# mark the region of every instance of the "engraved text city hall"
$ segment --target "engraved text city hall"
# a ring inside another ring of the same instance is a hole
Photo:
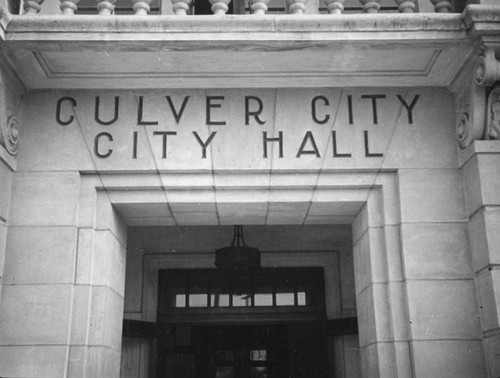
[[[316,94],[303,99],[298,106],[306,121],[298,120],[301,124],[290,127],[294,119],[283,125],[275,119],[277,98],[272,102],[265,96],[241,93],[237,96],[219,95],[202,95],[193,100],[193,95],[178,95],[160,94],[153,96],[136,95],[133,101],[124,101],[123,96],[98,95],[82,100],[76,95],[59,97],[54,106],[56,122],[63,127],[78,127],[78,114],[85,111],[93,129],[91,142],[96,158],[105,159],[113,157],[118,144],[115,132],[123,133],[125,125],[129,134],[126,151],[131,159],[141,158],[140,138],[149,138],[148,144],[156,147],[159,159],[168,159],[171,146],[176,143],[182,143],[182,148],[196,149],[199,159],[207,159],[207,152],[219,144],[231,145],[231,140],[220,136],[225,127],[241,128],[241,138],[249,138],[242,128],[256,128],[259,132],[254,136],[259,139],[255,158],[285,157],[298,158],[305,156],[339,158],[352,158],[351,141],[342,139],[337,133],[337,126],[357,128],[361,134],[359,139],[366,158],[380,158],[385,154],[372,145],[371,136],[375,129],[385,126],[380,122],[388,100],[399,105],[400,121],[407,125],[413,124],[421,95],[406,96],[397,93],[385,94],[374,92],[362,92],[343,96],[343,100],[322,94]],[[179,139],[179,130],[189,128],[189,136]],[[196,123],[184,121],[194,112],[198,117]],[[288,142],[288,132],[295,134],[294,145]],[[139,133],[140,127],[147,127],[148,133]],[[328,148],[323,148],[324,143],[328,143]],[[127,124],[123,125],[123,119],[127,119]],[[297,140],[297,129],[300,135]]]

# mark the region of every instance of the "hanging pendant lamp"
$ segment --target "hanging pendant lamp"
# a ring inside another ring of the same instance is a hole
[[[246,246],[243,236],[243,226],[238,225],[234,227],[234,233],[232,242],[230,246],[217,249],[215,252],[215,266],[221,269],[235,271],[249,271],[261,268],[260,261],[260,253],[259,249]]]

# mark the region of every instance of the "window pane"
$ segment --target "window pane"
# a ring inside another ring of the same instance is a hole
[[[266,361],[267,359],[267,351],[265,350],[251,350],[250,353],[250,361]]]
[[[306,306],[306,292],[302,291],[299,291],[298,294],[298,306]]]
[[[194,276],[189,276],[189,307],[208,307],[208,302],[207,281],[205,278],[201,278]]]
[[[215,308],[220,307],[229,307],[230,286],[230,282],[228,280],[216,277],[212,280],[211,285],[211,292],[210,305]]]
[[[254,281],[255,283],[255,291],[254,298],[256,307],[267,306],[273,306],[273,280],[272,276],[268,274],[266,275],[262,274],[262,275],[255,277]]]
[[[294,295],[295,287],[295,279],[287,275],[283,275],[276,278],[276,306],[295,306],[295,293]]]
[[[169,308],[182,308],[186,307],[187,280],[180,276],[173,274],[171,275],[167,275],[167,282],[166,289],[167,287],[166,300],[166,306]]]
[[[233,307],[248,307],[252,306],[252,296],[251,279],[243,278],[239,279],[235,278],[233,282],[234,293],[233,296]]]

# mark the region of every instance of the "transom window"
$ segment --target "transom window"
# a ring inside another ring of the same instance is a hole
[[[243,312],[248,313],[256,313],[275,312],[281,309],[291,312],[321,311],[324,306],[324,291],[323,268],[264,268],[252,274],[243,274],[231,275],[226,272],[215,269],[173,270],[161,270],[159,274],[159,321],[175,318],[179,315],[195,314],[200,315]]]

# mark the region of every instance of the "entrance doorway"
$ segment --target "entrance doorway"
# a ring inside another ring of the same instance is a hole
[[[326,336],[324,323],[308,322],[297,324],[248,325],[171,326],[168,334],[159,339],[157,377],[194,378],[287,378],[326,377],[328,372],[326,357]]]
[[[249,275],[231,276],[222,271],[214,269],[162,270],[159,275],[158,321],[166,325],[164,334],[158,339],[157,360],[157,377],[194,378],[251,378],[326,377],[328,372],[327,360],[326,317],[324,302],[323,268],[275,268],[260,270]]]

